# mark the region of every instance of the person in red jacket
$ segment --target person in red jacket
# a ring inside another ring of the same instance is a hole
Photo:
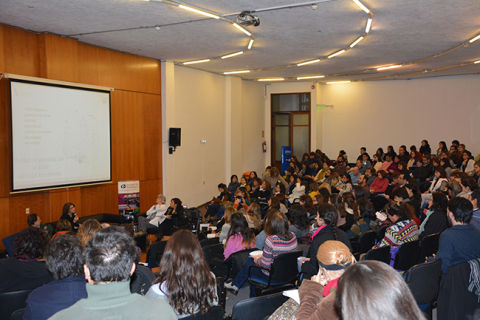
[[[377,178],[374,181],[370,186],[370,191],[372,194],[376,194],[383,193],[385,192],[388,186],[389,182],[387,178],[386,179],[387,174],[384,170],[380,170],[377,174]]]

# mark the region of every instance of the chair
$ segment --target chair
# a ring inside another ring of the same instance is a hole
[[[394,269],[398,270],[405,271],[409,269],[416,264],[417,264],[420,251],[419,240],[403,243],[400,247],[395,257],[394,265]]]
[[[248,273],[248,282],[256,287],[256,295],[259,296],[271,293],[275,293],[281,291],[289,289],[296,288],[296,283],[298,279],[298,270],[297,259],[302,255],[302,251],[291,252],[278,255],[273,262],[270,269],[268,269],[255,265],[250,266]],[[253,268],[257,268],[269,271],[269,277],[267,281],[256,277],[251,274]]]
[[[222,306],[222,307],[225,312],[226,307],[227,293],[227,291],[225,287],[225,279],[222,277],[216,277],[216,285],[217,291],[218,305]]]
[[[4,293],[0,293],[0,320],[10,320],[11,315],[17,310],[21,309],[26,307],[26,300],[28,296],[34,289],[29,289],[25,290]]]
[[[421,263],[425,261],[425,257],[429,257],[437,253],[439,245],[439,243],[440,233],[435,233],[424,237],[420,244],[420,250],[419,261],[417,262]]]
[[[224,320],[224,310],[222,306],[217,305],[217,306],[212,307],[210,311],[207,314],[199,316],[200,315],[191,315],[183,318],[181,319],[188,320]]]
[[[217,244],[209,245],[202,248],[203,253],[206,261],[209,265],[211,270],[215,269],[215,266],[224,262],[224,251],[223,244],[219,243]]]
[[[164,252],[166,247],[167,241],[158,241],[160,242],[156,242],[151,245],[147,252],[146,261],[147,262],[149,267],[152,268],[158,267],[159,263]]]
[[[390,254],[390,246],[386,246],[382,247],[369,250],[366,255],[364,260],[373,260],[380,261],[385,263],[390,264],[391,255]]]
[[[404,273],[404,278],[414,297],[418,305],[429,304],[436,301],[441,275],[441,266],[442,262],[440,258],[426,263],[416,265],[412,267]]]
[[[2,239],[2,243],[3,243],[8,253],[8,255],[11,259],[13,257],[14,245],[14,241],[16,237],[21,233],[19,232],[6,237]]]
[[[14,312],[12,314],[10,318],[12,320],[22,320],[25,313],[26,308],[22,308],[22,309],[17,310]]]
[[[376,239],[377,241],[377,233],[373,231],[370,232],[366,233],[364,233],[361,237],[359,243],[360,244],[359,253],[360,254],[367,253],[375,244]]]
[[[239,251],[236,252],[232,254],[225,260],[225,264],[227,265],[227,270],[225,279],[231,279],[235,278],[238,273],[243,267],[246,263],[250,256],[250,252],[252,252],[257,250],[259,250],[255,248],[253,249],[247,249]]]
[[[348,238],[351,245],[352,251],[352,253],[358,253],[360,249],[360,245],[358,236],[354,237]]]
[[[262,320],[266,317],[269,316],[284,303],[289,299],[280,292],[280,293],[271,294],[253,298],[246,299],[238,302],[233,306],[232,315],[231,320]]]

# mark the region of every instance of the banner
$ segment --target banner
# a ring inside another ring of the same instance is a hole
[[[291,161],[291,147],[289,146],[282,146],[281,149],[282,151],[281,156],[282,154],[281,163],[281,173],[284,174],[284,172],[288,169],[290,161]],[[272,187],[273,189],[273,186]]]
[[[140,212],[140,206],[139,185],[140,187],[139,181],[119,181],[118,184],[119,209],[119,213],[125,216],[126,220],[133,219],[133,214]]]

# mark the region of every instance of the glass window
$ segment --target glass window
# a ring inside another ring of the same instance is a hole
[[[287,111],[310,111],[310,93],[301,93],[299,94],[272,94],[271,98],[272,104],[272,112]]]

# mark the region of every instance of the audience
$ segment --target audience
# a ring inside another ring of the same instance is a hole
[[[365,200],[359,200],[358,203],[358,209],[360,213],[360,218],[357,222],[353,224],[349,230],[347,230],[346,234],[349,238],[356,237],[361,238],[365,233],[372,232],[378,232],[378,223],[376,220],[375,210],[373,206],[369,201]]]
[[[304,206],[296,204],[291,207],[290,211],[289,232],[294,233],[297,239],[301,238],[309,234],[310,230],[310,221]]]
[[[45,248],[48,242],[45,232],[36,227],[28,227],[21,232],[15,239],[14,244],[14,258],[8,258],[0,259],[0,293],[31,289],[34,289],[42,285],[52,281],[52,277],[46,268],[45,263],[38,260],[44,257]]]
[[[87,298],[86,283],[83,267],[82,244],[76,236],[70,235],[60,235],[53,240],[47,245],[45,253],[46,267],[53,277],[53,281],[34,290],[28,297],[26,304],[27,305],[23,319],[28,320],[32,319],[39,320],[46,320],[54,314],[71,306],[81,299]]]
[[[425,237],[429,235],[437,233],[441,233],[446,230],[448,225],[447,216],[447,208],[448,198],[444,193],[440,192],[433,192],[429,200],[428,205],[428,211],[426,212],[426,216],[419,228],[419,239],[421,240]]]
[[[137,294],[130,294],[129,278],[135,270],[136,245],[133,239],[122,227],[111,226],[97,232],[90,240],[84,248],[84,270],[87,281],[86,287],[88,298],[80,300],[70,307],[55,314],[50,319],[54,320],[73,319],[106,319],[110,318],[127,319],[158,319],[159,315],[164,319],[177,319],[175,312],[165,301],[153,300]]]
[[[224,254],[225,260],[232,254],[238,251],[248,249],[255,248],[256,240],[253,232],[249,229],[248,224],[244,216],[238,213],[234,213],[231,218],[231,225],[226,242],[224,246]]]
[[[102,228],[100,222],[99,224],[98,220],[92,219],[88,219],[80,226],[78,232],[77,231],[77,236],[79,239],[83,247],[87,244],[91,237]]]
[[[193,233],[187,230],[178,230],[168,241],[160,263],[160,271],[159,275],[147,293],[145,297],[159,299],[165,301],[173,308],[179,319],[190,315],[204,315],[214,306],[218,303],[215,277],[205,260],[202,249],[198,240]],[[163,313],[157,313],[157,318],[163,319]],[[143,314],[139,313],[138,317],[141,318]]]

